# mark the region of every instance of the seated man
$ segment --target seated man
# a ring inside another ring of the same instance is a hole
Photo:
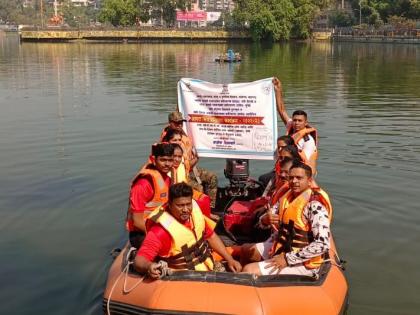
[[[142,273],[147,273],[151,278],[155,279],[159,278],[161,274],[160,265],[154,261],[157,259],[162,260],[167,262],[169,268],[176,269],[183,269],[203,271],[209,271],[213,270],[214,264],[210,248],[226,260],[229,269],[234,272],[240,272],[242,268],[239,262],[233,259],[228,252],[220,239],[213,230],[215,224],[201,213],[201,211],[197,205],[192,199],[193,192],[191,186],[182,182],[171,186],[169,190],[169,200],[167,204],[153,211],[150,215],[146,222],[147,234],[143,243],[136,256],[134,265],[136,270]]]
[[[275,177],[279,162],[279,155],[283,148],[289,145],[294,145],[294,139],[287,135],[284,135],[277,138],[277,147],[275,152],[274,153],[274,157],[275,163],[273,168],[270,172],[263,174],[259,176],[258,181],[260,182],[266,187]]]
[[[277,232],[273,234],[271,238],[265,242],[254,245],[252,261],[261,261],[247,264],[242,271],[259,275],[278,274],[292,274],[312,276],[318,273],[320,266],[328,254],[330,246],[330,220],[332,213],[331,205],[325,200],[324,195],[311,187],[312,170],[308,165],[299,162],[292,165],[289,171],[289,182],[290,190],[280,199],[279,210],[280,224]]]
[[[173,157],[174,149],[172,145],[168,144],[154,144],[152,147],[152,153],[150,159],[150,163],[147,163],[134,178],[131,183],[128,212],[127,213],[126,226],[129,233],[129,239],[132,246],[138,249],[144,238],[146,230],[145,225],[145,220],[147,216],[151,211],[167,202],[168,198],[168,190],[171,183],[171,178],[166,174],[171,171],[173,164]]]
[[[181,146],[177,143],[171,143],[174,148],[174,161],[172,170],[170,174],[171,179],[173,184],[184,182],[188,183],[187,176],[185,175],[189,174],[185,171],[185,165],[183,162],[183,151]],[[211,205],[210,207],[211,202],[210,197],[201,192],[197,190],[193,189],[193,200],[195,200],[200,208],[203,214],[209,217],[211,216]]]
[[[259,222],[258,226],[263,229],[267,229],[273,226],[277,228],[279,221],[278,208],[280,199],[289,189],[289,184],[288,180],[289,170],[293,163],[299,162],[299,160],[296,160],[289,157],[286,157],[280,162],[279,166],[281,167],[275,189],[270,197],[268,205],[266,207],[267,211],[265,211],[259,218]]]

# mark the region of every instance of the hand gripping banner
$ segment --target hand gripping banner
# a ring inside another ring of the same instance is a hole
[[[199,155],[204,157],[252,159],[273,160],[273,153],[275,149],[277,136],[277,120],[275,99],[272,82],[272,78],[247,83],[217,84],[189,78],[182,78],[178,83],[178,102],[179,110],[187,120],[186,131],[193,141]]]

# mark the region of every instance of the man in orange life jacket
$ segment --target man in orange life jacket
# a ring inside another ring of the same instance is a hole
[[[167,204],[154,210],[150,215],[146,222],[147,234],[145,239],[136,256],[134,265],[136,270],[146,274],[153,279],[159,278],[161,274],[160,264],[154,262],[156,258],[167,262],[169,268],[176,269],[184,269],[202,271],[209,271],[213,270],[214,264],[212,257],[210,247],[226,260],[229,269],[234,272],[240,272],[242,267],[228,252],[220,239],[213,230],[215,223],[201,213],[200,209],[192,199],[192,187],[183,182],[172,185],[169,189],[169,199]]]
[[[129,206],[126,225],[129,232],[129,238],[132,246],[138,248],[144,239],[146,230],[145,225],[145,220],[151,211],[167,202],[168,198],[168,190],[171,183],[171,179],[167,174],[171,171],[173,164],[173,157],[174,149],[172,145],[168,144],[155,144],[152,146],[151,163],[146,164],[134,178],[131,184],[129,200]]]
[[[265,187],[268,185],[270,181],[275,179],[275,174],[278,167],[279,162],[280,163],[279,159],[279,155],[283,148],[289,145],[294,145],[294,139],[287,135],[284,135],[277,138],[277,147],[275,152],[274,153],[274,160],[275,162],[273,170],[267,173],[263,174],[259,176],[258,181],[262,183]]]
[[[285,157],[280,161],[279,165],[280,167],[278,179],[276,182],[276,186],[270,198],[268,208],[267,210],[259,219],[258,227],[264,229],[268,229],[273,226],[277,227],[279,223],[278,206],[281,198],[289,189],[289,181],[288,183],[289,175],[289,170],[293,164],[300,161],[289,157]],[[258,243],[257,245],[263,243]],[[260,251],[260,248],[257,249]]]
[[[260,255],[256,261],[264,259],[263,261],[251,263],[245,266],[243,271],[260,275],[275,274],[293,274],[313,276],[318,273],[320,266],[327,255],[330,247],[330,219],[332,215],[331,205],[318,193],[310,187],[312,174],[311,168],[305,164],[300,162],[292,165],[289,171],[289,182],[290,190],[280,199],[279,210],[280,224],[277,233],[274,233],[271,238],[264,243],[264,250]]]
[[[286,127],[286,134],[292,136],[303,160],[307,164],[312,168],[313,174],[316,174],[316,163],[318,156],[318,152],[317,148],[318,142],[317,130],[308,124],[307,113],[301,110],[294,111],[291,119],[287,114],[283,98],[283,92],[281,83],[278,78],[274,78],[272,82],[273,82],[276,99],[277,110]]]

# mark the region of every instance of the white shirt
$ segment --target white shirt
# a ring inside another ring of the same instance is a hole
[[[314,138],[309,134],[306,136],[308,136],[306,142],[304,138],[300,139],[296,145],[299,150],[299,151],[304,153],[307,160],[309,160],[313,153],[314,154],[317,150],[317,149]],[[291,128],[292,124],[292,119],[291,119],[287,122],[286,126],[286,130],[290,130],[288,129]]]

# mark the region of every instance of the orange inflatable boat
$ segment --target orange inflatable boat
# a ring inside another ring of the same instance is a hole
[[[309,314],[313,315],[344,314],[347,308],[348,287],[340,260],[337,255],[334,243],[331,239],[330,260],[325,262],[321,267],[318,278],[304,276],[282,275],[255,276],[250,274],[223,272],[178,271],[154,281],[143,277],[132,268],[130,255],[128,247],[124,248],[115,260],[110,270],[103,300],[104,314],[235,314],[246,315]]]

